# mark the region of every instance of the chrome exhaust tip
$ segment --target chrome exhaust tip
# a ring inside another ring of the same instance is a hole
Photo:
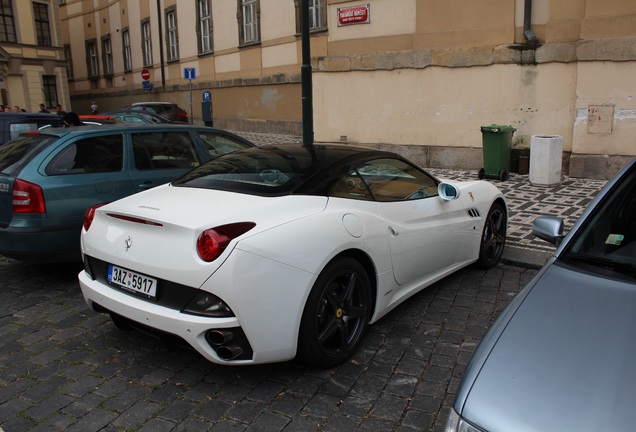
[[[211,344],[217,346],[225,345],[226,344],[233,339],[233,333],[229,331],[218,330],[214,330],[207,333],[206,337]]]
[[[243,349],[238,346],[234,345],[232,346],[222,346],[217,349],[217,354],[222,358],[226,360],[233,360],[239,356],[243,353]]]

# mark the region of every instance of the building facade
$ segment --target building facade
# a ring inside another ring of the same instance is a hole
[[[316,142],[344,142],[392,149],[409,156],[424,166],[475,169],[482,165],[482,126],[497,124],[514,126],[513,147],[516,153],[528,152],[534,135],[558,135],[564,139],[563,168],[572,176],[608,178],[636,153],[636,22],[636,2],[624,0],[490,0],[479,2],[468,0],[307,0],[311,35],[314,136]],[[102,110],[119,108],[135,101],[156,100],[178,102],[197,123],[202,121],[203,96],[209,90],[214,126],[235,130],[302,134],[301,61],[301,0],[65,0],[60,8],[64,45],[72,66],[69,82],[73,108],[80,113],[95,99]]]
[[[58,6],[59,0],[40,0],[34,1],[0,0],[0,98],[2,105],[13,107],[17,106],[29,112],[36,112],[40,110],[40,104],[44,104],[47,109],[53,111],[58,103],[67,108],[70,104],[67,80],[67,63],[64,53]]]

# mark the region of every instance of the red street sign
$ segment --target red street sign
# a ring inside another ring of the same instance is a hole
[[[370,4],[360,6],[337,8],[338,20],[338,26],[342,26],[354,24],[365,24],[370,22]]]
[[[150,79],[150,71],[147,69],[143,69],[141,72],[141,76],[143,80],[147,80],[146,81]]]

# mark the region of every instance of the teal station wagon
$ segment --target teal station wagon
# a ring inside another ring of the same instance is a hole
[[[173,180],[195,167],[219,155],[255,145],[240,136],[214,128],[184,125],[139,125],[125,124],[110,126],[59,128],[26,133],[0,147],[0,255],[29,262],[58,262],[80,260],[80,244],[79,237],[85,211],[89,206],[110,202]]]

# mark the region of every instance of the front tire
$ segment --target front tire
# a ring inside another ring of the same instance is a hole
[[[504,207],[498,203],[494,203],[489,210],[482,233],[479,257],[478,263],[485,268],[492,268],[498,263],[502,255],[505,244],[507,225],[507,217]]]
[[[373,299],[369,278],[363,266],[357,261],[348,257],[343,257],[332,262],[322,271],[312,289],[303,312],[300,328],[298,346],[298,355],[301,360],[313,366],[324,368],[334,367],[346,361],[355,353],[368,327],[372,309]]]

